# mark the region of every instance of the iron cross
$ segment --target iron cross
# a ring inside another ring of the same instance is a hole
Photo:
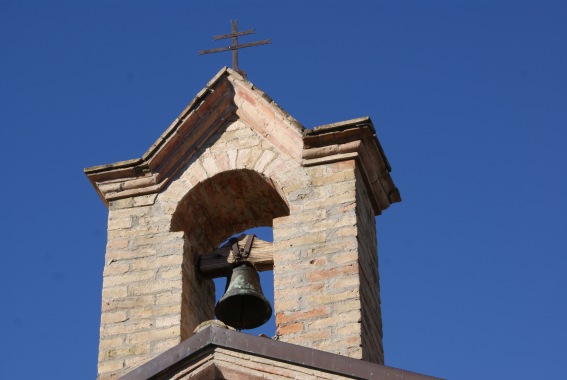
[[[231,21],[232,33],[228,34],[220,35],[213,37],[215,41],[222,39],[232,38],[232,44],[229,46],[214,49],[204,50],[199,51],[200,56],[201,55],[222,52],[232,50],[232,65],[234,70],[243,73],[243,72],[239,70],[238,63],[238,50],[244,48],[267,44],[271,44],[271,39],[267,39],[259,41],[248,43],[238,45],[238,37],[255,33],[254,29],[243,31],[238,32],[238,20],[233,20],[235,21]]]

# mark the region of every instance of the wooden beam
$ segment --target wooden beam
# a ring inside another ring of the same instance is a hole
[[[201,273],[204,277],[209,278],[225,277],[231,273],[232,268],[245,261],[251,263],[257,271],[265,271],[273,269],[273,243],[264,241],[256,237],[253,242],[249,258],[242,259],[237,262],[234,257],[229,243],[226,244],[208,253],[201,255],[198,266]],[[241,247],[245,244],[246,235],[242,235],[237,238]]]

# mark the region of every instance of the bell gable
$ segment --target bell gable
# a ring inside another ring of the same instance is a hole
[[[214,318],[215,296],[212,271],[203,271],[203,262],[223,241],[252,227],[268,226],[273,228],[273,244],[258,270],[273,270],[274,282],[273,310],[276,317],[276,336],[279,341],[380,364],[384,363],[376,238],[375,217],[401,198],[389,174],[390,168],[370,119],[365,117],[309,129],[305,129],[259,89],[231,69],[223,68],[206,86],[141,158],[84,169],[85,173],[109,209],[108,232],[103,280],[99,357],[99,379],[113,379],[192,337],[197,326]],[[251,259],[252,266],[261,261]]]
[[[106,205],[113,200],[156,193],[169,184],[181,168],[212,143],[211,139],[223,128],[239,120],[255,131],[267,141],[296,161],[301,161],[303,127],[280,107],[268,96],[242,77],[239,73],[225,67],[219,71],[206,86],[181,113],[141,158],[104,165],[96,166],[85,169],[86,174]]]

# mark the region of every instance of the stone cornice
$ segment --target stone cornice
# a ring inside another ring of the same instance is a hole
[[[355,159],[358,164],[369,193],[371,197],[375,215],[378,215],[392,204],[401,201],[400,194],[389,173],[391,168],[378,139],[370,117],[364,117],[346,121],[317,127],[311,130],[305,130],[303,140],[304,144],[303,159],[303,166],[310,166]]]

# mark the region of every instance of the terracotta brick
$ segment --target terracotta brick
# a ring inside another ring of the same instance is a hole
[[[159,328],[163,327],[167,327],[180,324],[180,319],[179,315],[172,315],[170,316],[157,318],[155,326]]]
[[[129,216],[125,218],[110,218],[108,224],[108,229],[109,231],[113,230],[130,228],[132,225],[132,218],[133,217]]]
[[[107,261],[114,261],[136,259],[141,259],[149,257],[154,256],[156,252],[154,248],[148,247],[139,248],[128,250],[111,251],[107,251],[107,256],[106,254]]]
[[[111,262],[105,266],[104,271],[105,276],[110,275],[123,274],[129,271],[129,265],[128,263],[120,262],[112,261],[114,262]]]
[[[316,266],[320,266],[324,265],[328,263],[327,257],[318,257],[320,258],[312,259],[309,262],[309,264]]]
[[[169,256],[161,256],[153,258],[150,260],[137,260],[131,263],[130,264],[130,270],[144,270],[162,268],[176,266],[182,264],[183,257],[180,255],[171,255]]]
[[[138,345],[130,345],[126,347],[115,348],[109,350],[99,352],[99,361],[111,360],[128,356],[146,354],[150,352],[150,344],[140,344]]]
[[[142,296],[130,296],[130,295],[124,298],[114,299],[110,298],[106,299],[103,299],[102,305],[102,309],[103,313],[108,312],[113,312],[113,311],[129,309],[143,305],[153,304],[154,300],[154,297],[150,295]]]
[[[159,312],[161,311],[160,308],[154,305],[150,306],[142,305],[141,307],[133,308],[128,311],[128,314],[132,319],[137,320],[151,317],[155,315]]]
[[[118,239],[110,241],[107,244],[107,251],[123,249],[128,247],[129,241],[128,239]]]
[[[133,239],[133,248],[139,247],[148,246],[156,247],[156,246],[160,247],[169,244],[182,244],[182,235],[178,233],[170,233],[160,233],[145,235],[141,235]]]
[[[350,288],[354,288],[358,287],[360,283],[360,279],[359,277],[355,275],[350,275],[352,276],[338,276],[332,280],[330,286],[334,289]]]
[[[125,335],[130,335],[139,331],[148,330],[153,326],[153,322],[149,320],[141,320],[137,321],[129,321],[121,323],[112,323],[104,325],[104,332],[106,337]]]
[[[355,310],[350,312],[340,313],[332,312],[329,316],[317,319],[317,320],[306,322],[307,325],[310,330],[322,328],[333,327],[335,332],[335,333],[339,331],[346,326],[357,325],[358,331],[360,331],[360,324],[361,314],[359,310]]]
[[[311,234],[307,234],[303,236],[291,239],[286,240],[280,244],[284,244],[290,247],[295,247],[313,244],[322,243],[326,241],[326,233],[315,233]]]
[[[148,194],[150,195],[145,195],[137,196],[133,198],[134,202],[134,204],[133,202],[134,207],[146,206],[154,204],[157,194]]]
[[[257,100],[256,96],[252,95],[247,89],[240,87],[242,86],[237,86],[236,88],[236,92],[238,96],[239,96],[245,101],[249,103],[253,106],[257,106]]]
[[[191,178],[195,178],[192,182],[197,183],[195,182],[200,182],[205,180],[209,177],[207,173],[199,161],[195,161],[191,166],[190,170],[191,172]]]
[[[354,169],[356,165],[356,162],[353,160],[349,160],[347,161],[343,161],[332,164],[331,164],[334,171],[338,172],[341,171],[349,169]]]
[[[111,323],[122,322],[128,320],[127,312],[123,311],[116,311],[118,312],[107,313],[103,314],[101,320],[102,323]]]
[[[295,336],[293,340],[290,340],[291,343],[300,344],[304,344],[313,347],[313,342],[320,340],[327,339],[332,336],[332,332],[330,326],[329,328],[312,331],[307,331]],[[315,345],[316,348],[319,345]]]
[[[109,205],[109,209],[110,211],[114,211],[116,210],[130,208],[134,207],[134,200],[133,196],[128,198],[120,199],[111,201]]]
[[[202,165],[209,178],[213,176],[218,173],[220,172],[219,167],[218,167],[214,158],[208,155],[204,155],[202,162]]]
[[[145,295],[158,293],[172,290],[181,288],[181,282],[176,280],[156,280],[154,281],[146,281],[134,283],[128,286],[128,293],[133,296],[140,295]]]
[[[244,163],[245,168],[250,169],[254,169],[256,163],[262,155],[264,151],[261,147],[257,146],[254,146],[253,148],[249,150],[249,153],[245,165]]]
[[[107,287],[103,288],[102,294],[102,298],[106,300],[110,299],[123,298],[127,296],[127,287],[125,286],[118,286],[116,287]]]
[[[106,350],[119,347],[123,345],[125,340],[125,336],[120,336],[116,337],[104,339],[101,339],[99,343],[99,350],[103,351]]]
[[[321,199],[311,201],[305,204],[304,207],[305,210],[327,208],[331,205],[342,207],[345,205],[350,203],[354,197],[354,192],[350,192],[343,195],[343,194],[335,196],[331,196],[325,199]]]
[[[256,162],[254,166],[254,170],[261,172],[262,172],[264,168],[268,165],[275,155],[275,153],[269,150],[264,150],[261,154],[261,155]]]
[[[312,186],[319,186],[331,183],[340,183],[345,181],[354,180],[355,176],[354,170],[346,170],[348,171],[343,171],[325,175],[320,175],[312,177]]]
[[[168,279],[181,278],[182,272],[182,268],[180,267],[167,267],[163,268],[162,266],[162,268],[159,272],[159,278],[164,279]]]
[[[277,309],[282,310],[286,310],[293,311],[298,310],[300,306],[300,302],[297,298],[293,298],[288,300],[282,299],[278,300]]]
[[[124,368],[124,360],[115,360],[111,361],[100,361],[99,363],[98,370],[100,374],[102,374],[116,371],[120,370]],[[109,379],[109,377],[105,377],[105,379]],[[101,376],[97,378],[101,379]]]
[[[354,289],[340,293],[325,293],[306,295],[304,298],[304,302],[308,305],[316,306],[334,304],[342,302],[346,300],[353,299],[357,299],[360,297],[358,289]]]
[[[274,293],[276,299],[281,300],[295,299],[299,301],[298,295],[313,294],[319,292],[324,291],[327,285],[326,283],[308,283],[304,285],[299,285],[283,281],[289,286],[285,287],[280,285],[280,286],[275,287]],[[280,281],[278,277],[276,284],[274,285],[279,284]],[[303,282],[300,283],[303,284]]]
[[[336,313],[342,313],[361,309],[361,303],[359,299],[353,299],[349,300],[345,300],[337,304],[333,305],[333,311]]]
[[[332,260],[332,262],[336,264],[341,265],[349,263],[357,263],[359,259],[359,255],[357,251],[347,251],[345,252],[341,252],[338,254],[333,255]]]
[[[237,167],[237,161],[238,150],[234,149],[229,149],[227,152],[229,168],[232,169],[236,169]]]
[[[337,236],[344,237],[353,236],[357,236],[358,234],[358,228],[354,226],[350,226],[346,227],[343,227],[334,232]]]
[[[164,306],[167,305],[178,304],[181,302],[182,296],[180,289],[171,289],[169,290],[155,295],[155,301],[156,305]]]
[[[225,151],[223,149],[223,151],[214,156],[214,158],[216,166],[219,170],[219,172],[223,172],[229,170],[230,170],[229,162],[228,157]]]
[[[292,313],[287,315],[284,313],[280,313],[276,314],[276,324],[303,321],[313,318],[322,317],[320,316],[328,315],[330,311],[329,307],[323,306],[308,310]]]
[[[309,281],[316,281],[330,279],[355,273],[358,273],[358,265],[354,264],[345,265],[345,266],[329,268],[313,270],[305,274],[305,278]]]
[[[361,335],[361,325],[356,323],[352,323],[354,324],[348,324],[337,328],[335,331],[336,334],[340,335],[355,336],[359,338]]]
[[[127,274],[113,275],[105,275],[104,280],[105,286],[111,287],[120,285],[129,284],[140,282],[146,283],[146,281],[155,278],[155,270],[147,270],[145,271],[141,271],[131,272]]]
[[[280,325],[277,329],[276,334],[278,335],[282,335],[291,333],[295,333],[301,331],[303,328],[303,323],[299,322],[298,323],[294,323],[285,325]]]

